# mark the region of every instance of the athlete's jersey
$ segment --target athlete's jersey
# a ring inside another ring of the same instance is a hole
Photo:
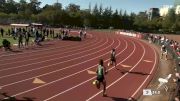
[[[103,76],[104,74],[104,70],[103,66],[99,65],[97,71],[97,75],[99,76]]]
[[[115,58],[115,52],[113,52],[115,51],[111,52],[111,58]]]

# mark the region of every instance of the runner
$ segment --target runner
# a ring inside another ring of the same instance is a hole
[[[23,35],[21,31],[19,29],[18,36],[18,47],[19,49],[23,47]]]
[[[7,50],[12,51],[10,44],[10,43],[7,39],[3,39],[2,44],[5,51],[9,51]]]
[[[96,85],[99,90],[100,88],[101,82],[103,85],[103,96],[107,96],[106,93],[106,80],[105,79],[106,69],[103,64],[103,60],[101,59],[100,59],[98,67],[96,72],[97,74],[97,80]]]
[[[116,68],[116,59],[115,55],[116,55],[115,49],[112,49],[111,53],[110,62],[109,64],[108,62],[108,66],[113,65],[114,65],[117,70],[118,70],[120,69]]]
[[[86,38],[86,32],[85,30],[83,36],[84,34],[84,38]]]
[[[165,45],[162,45],[161,50],[161,59],[163,59],[163,55],[165,55],[165,60],[167,60],[167,50]]]
[[[79,36],[81,39],[83,34],[82,30],[80,30],[79,35]]]
[[[25,34],[25,47],[28,48],[29,42],[29,36],[30,38],[29,32],[26,31]]]

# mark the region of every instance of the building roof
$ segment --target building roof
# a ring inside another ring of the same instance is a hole
[[[11,26],[22,27],[28,27],[30,25],[28,24],[10,24]]]

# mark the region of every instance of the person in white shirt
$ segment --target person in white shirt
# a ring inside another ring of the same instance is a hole
[[[168,54],[167,49],[165,45],[162,45],[161,50],[161,59],[163,59],[164,54],[165,56],[165,60],[167,60],[167,56]]]

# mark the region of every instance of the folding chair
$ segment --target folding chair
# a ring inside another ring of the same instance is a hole
[[[167,84],[172,75],[173,74],[169,74],[166,78],[159,78],[158,80],[160,83],[157,88],[158,89],[163,86],[167,93],[168,88],[166,84]]]

